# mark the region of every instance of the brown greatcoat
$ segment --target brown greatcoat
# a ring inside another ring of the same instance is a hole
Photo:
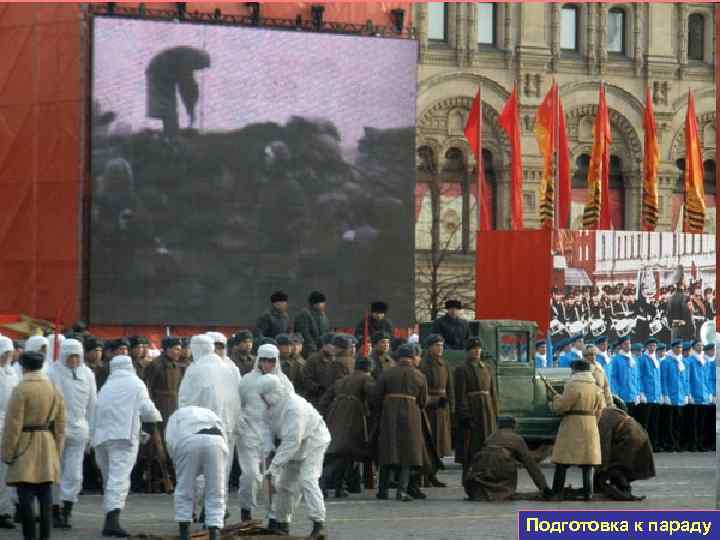
[[[456,430],[455,459],[456,463],[465,463],[469,465],[475,453],[479,451],[487,437],[496,429],[496,418],[498,414],[498,407],[494,375],[490,366],[482,361],[471,362],[468,358],[464,364],[456,368],[454,374],[454,387],[456,422]]]
[[[144,378],[149,394],[150,398],[155,404],[163,417],[163,427],[168,419],[178,408],[178,392],[182,377],[182,368],[164,354],[162,354],[145,368],[144,374]]]
[[[305,386],[304,375],[305,361],[301,356],[297,355],[289,354],[286,357],[281,354],[279,359],[282,371],[292,383],[295,391],[298,395],[305,396]]]
[[[331,368],[331,364],[334,357],[325,353],[324,351],[317,351],[311,355],[306,361],[305,367],[303,371],[306,391],[306,399],[317,407],[322,396],[336,380],[334,370],[336,368]]]
[[[370,359],[372,363],[373,368],[372,373],[373,378],[376,380],[378,379],[384,370],[395,366],[395,361],[391,355],[387,353],[380,355],[377,351],[373,350],[370,355]]]
[[[243,376],[250,372],[254,369],[255,357],[251,354],[247,353],[245,354],[233,353],[230,357],[233,362],[239,370],[242,376]]]
[[[423,374],[413,366],[410,360],[402,358],[395,367],[385,370],[377,382],[374,393],[374,400],[376,408],[381,410],[377,451],[379,465],[423,466],[424,462],[423,458],[424,440],[422,428],[421,409],[425,408],[428,399],[427,382]]]
[[[352,457],[354,461],[365,461],[370,455],[368,422],[369,410],[369,403],[374,385],[374,381],[370,375],[362,371],[356,371],[336,382],[324,395],[320,404],[320,411],[324,414],[326,423],[331,435],[331,442],[326,452],[327,455],[336,455]]]
[[[591,363],[592,373],[596,383],[601,392],[603,399],[603,408],[613,406],[612,394],[611,394],[608,380],[603,367],[597,363]]]
[[[427,379],[429,399],[426,410],[434,440],[436,452],[440,458],[452,454],[452,438],[451,417],[455,407],[454,390],[449,369],[445,361],[441,358],[436,359],[426,355],[421,362],[419,367]],[[443,407],[440,402],[443,398],[447,400]]]
[[[57,483],[60,478],[60,457],[63,448],[65,435],[65,404],[62,396],[45,375],[38,372],[29,372],[24,374],[23,380],[14,388],[8,403],[0,455],[8,467],[5,480],[7,485],[16,485],[20,483]],[[29,426],[49,426],[49,431],[23,431]]]
[[[600,390],[595,383],[592,373],[588,371],[573,373],[565,386],[563,394],[555,397],[550,404],[551,409],[563,416],[552,452],[551,461],[556,464],[577,465],[599,465],[601,461],[601,454],[600,441],[597,421],[601,413],[603,400]]]
[[[547,488],[546,480],[539,466],[530,455],[528,448],[523,438],[512,429],[502,428],[490,435],[480,451],[475,455],[463,481],[463,487],[471,500],[503,501],[511,499],[516,492],[517,488],[518,468],[525,467],[536,486],[541,491]]]
[[[599,422],[602,463],[596,470],[596,474],[607,473],[611,471],[621,473],[630,482],[655,477],[655,472],[653,450],[647,433],[640,424],[622,410],[612,407],[603,409]]]

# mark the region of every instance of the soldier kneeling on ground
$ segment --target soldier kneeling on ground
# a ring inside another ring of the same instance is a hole
[[[463,486],[470,500],[477,501],[502,501],[511,500],[517,494],[518,468],[525,467],[534,483],[544,498],[551,498],[553,494],[539,466],[530,455],[528,448],[523,438],[515,432],[516,424],[515,418],[511,416],[499,416],[497,420],[497,429],[485,442],[482,448],[475,455],[463,481]]]
[[[602,463],[595,471],[593,481],[595,493],[601,493],[611,499],[625,501],[644,501],[645,497],[634,496],[631,491],[631,482],[655,477],[653,450],[647,433],[639,423],[622,410],[611,407],[603,410],[598,424],[600,436]]]

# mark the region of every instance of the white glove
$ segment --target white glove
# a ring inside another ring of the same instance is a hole
[[[640,403],[647,403],[647,399],[643,392],[638,395],[639,404]]]
[[[140,440],[140,444],[143,445],[147,444],[150,440],[151,438],[150,434],[147,433],[141,430],[139,440]]]

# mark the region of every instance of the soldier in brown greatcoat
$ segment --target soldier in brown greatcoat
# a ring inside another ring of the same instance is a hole
[[[378,463],[381,467],[377,499],[388,499],[389,475],[390,467],[400,467],[400,474],[397,495],[397,500],[408,501],[413,500],[407,493],[411,469],[423,466],[423,450],[424,442],[420,411],[427,405],[427,381],[421,372],[413,366],[414,350],[411,345],[401,345],[397,352],[397,365],[384,371],[377,382],[374,394],[375,407],[381,410],[377,451]]]
[[[36,352],[26,352],[21,356],[20,363],[23,369],[23,379],[13,390],[7,406],[0,456],[8,466],[5,480],[7,485],[16,487],[19,501],[19,514],[21,518],[24,538],[37,538],[33,504],[37,497],[40,513],[40,538],[50,538],[51,528],[52,484],[60,481],[60,456],[63,449],[65,433],[65,407],[63,396],[41,371],[44,361],[43,355]]]
[[[306,392],[306,399],[315,406],[317,407],[320,399],[335,380],[331,380],[330,365],[335,355],[334,347],[332,343],[334,334],[325,334],[322,339],[322,349],[312,354],[307,358],[304,372],[304,376]]]
[[[384,370],[395,365],[395,361],[390,353],[390,347],[391,335],[383,332],[377,332],[371,335],[372,350],[369,358],[371,362],[372,375],[376,381]]]
[[[463,486],[470,500],[503,501],[512,499],[517,489],[518,468],[525,467],[537,488],[541,491],[544,498],[550,498],[552,493],[539,466],[532,457],[524,440],[515,430],[516,426],[515,418],[510,416],[502,416],[497,419],[498,429],[487,438],[482,448],[474,456],[463,479]]]
[[[253,347],[253,334],[245,329],[236,333],[232,338],[230,348],[230,358],[240,371],[242,377],[254,369],[255,359],[251,352]]]
[[[178,363],[182,350],[180,338],[170,336],[163,339],[161,344],[162,354],[154,359],[146,368],[144,372],[144,378],[150,398],[156,405],[163,418],[162,429],[160,437],[155,439],[155,444],[147,447],[146,449],[148,459],[157,459],[166,464],[171,473],[171,462],[167,458],[167,452],[164,446],[164,441],[165,424],[170,417],[178,408],[178,392],[184,371]],[[153,484],[152,491],[159,490],[155,485],[161,483],[161,471],[151,467]],[[162,438],[163,444],[158,443]],[[157,429],[153,426],[148,429]]]
[[[323,479],[324,477],[324,489],[335,488],[335,498],[342,498],[348,496],[343,487],[343,480],[351,472],[354,462],[365,462],[370,455],[368,422],[369,412],[369,402],[374,385],[374,381],[368,372],[370,363],[366,358],[356,359],[354,372],[338,381],[325,393],[320,403],[320,408],[332,437],[331,443],[326,452]]]
[[[593,466],[601,464],[601,448],[597,421],[601,413],[604,400],[592,374],[589,362],[585,359],[595,355],[594,349],[588,347],[583,354],[584,359],[575,361],[571,363],[572,374],[565,386],[562,395],[548,395],[551,410],[563,416],[552,452],[551,461],[556,464],[553,489],[556,498],[562,499],[567,468],[573,465],[580,466],[583,474],[583,493],[586,500],[590,500],[592,493],[591,472]]]
[[[145,380],[145,371],[149,364],[148,351],[150,343],[146,337],[142,336],[133,336],[129,338],[129,354],[131,358],[137,375],[141,380]]]
[[[426,347],[427,351],[421,362],[419,367],[427,379],[429,399],[426,409],[435,445],[435,452],[441,459],[452,453],[452,441],[451,418],[455,408],[454,390],[449,369],[443,358],[444,338],[438,334],[431,334],[426,341]],[[433,475],[427,478],[427,482],[434,487],[447,487]]]
[[[593,482],[595,491],[603,493],[611,499],[626,501],[641,500],[645,498],[632,495],[631,482],[655,477],[655,471],[653,450],[647,433],[639,423],[622,410],[612,407],[606,407],[602,412],[598,426],[600,438],[602,465],[596,467]]]
[[[463,464],[463,472],[465,473],[470,464],[475,453],[479,451],[487,437],[495,431],[498,409],[497,396],[494,375],[490,366],[482,360],[482,345],[479,338],[471,338],[466,342],[467,358],[465,364],[456,368],[454,374],[456,426],[455,462]]]
[[[288,334],[278,334],[275,338],[279,352],[279,360],[282,371],[288,378],[291,382],[296,393],[302,396],[305,394],[304,372],[305,364],[301,357],[297,357],[292,354],[292,337]]]

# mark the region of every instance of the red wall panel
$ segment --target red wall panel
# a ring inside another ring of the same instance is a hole
[[[538,230],[479,232],[477,238],[476,269],[476,304],[475,311],[476,319],[507,319],[536,321],[542,334],[547,331],[552,267],[551,247],[552,231],[542,229]]]

